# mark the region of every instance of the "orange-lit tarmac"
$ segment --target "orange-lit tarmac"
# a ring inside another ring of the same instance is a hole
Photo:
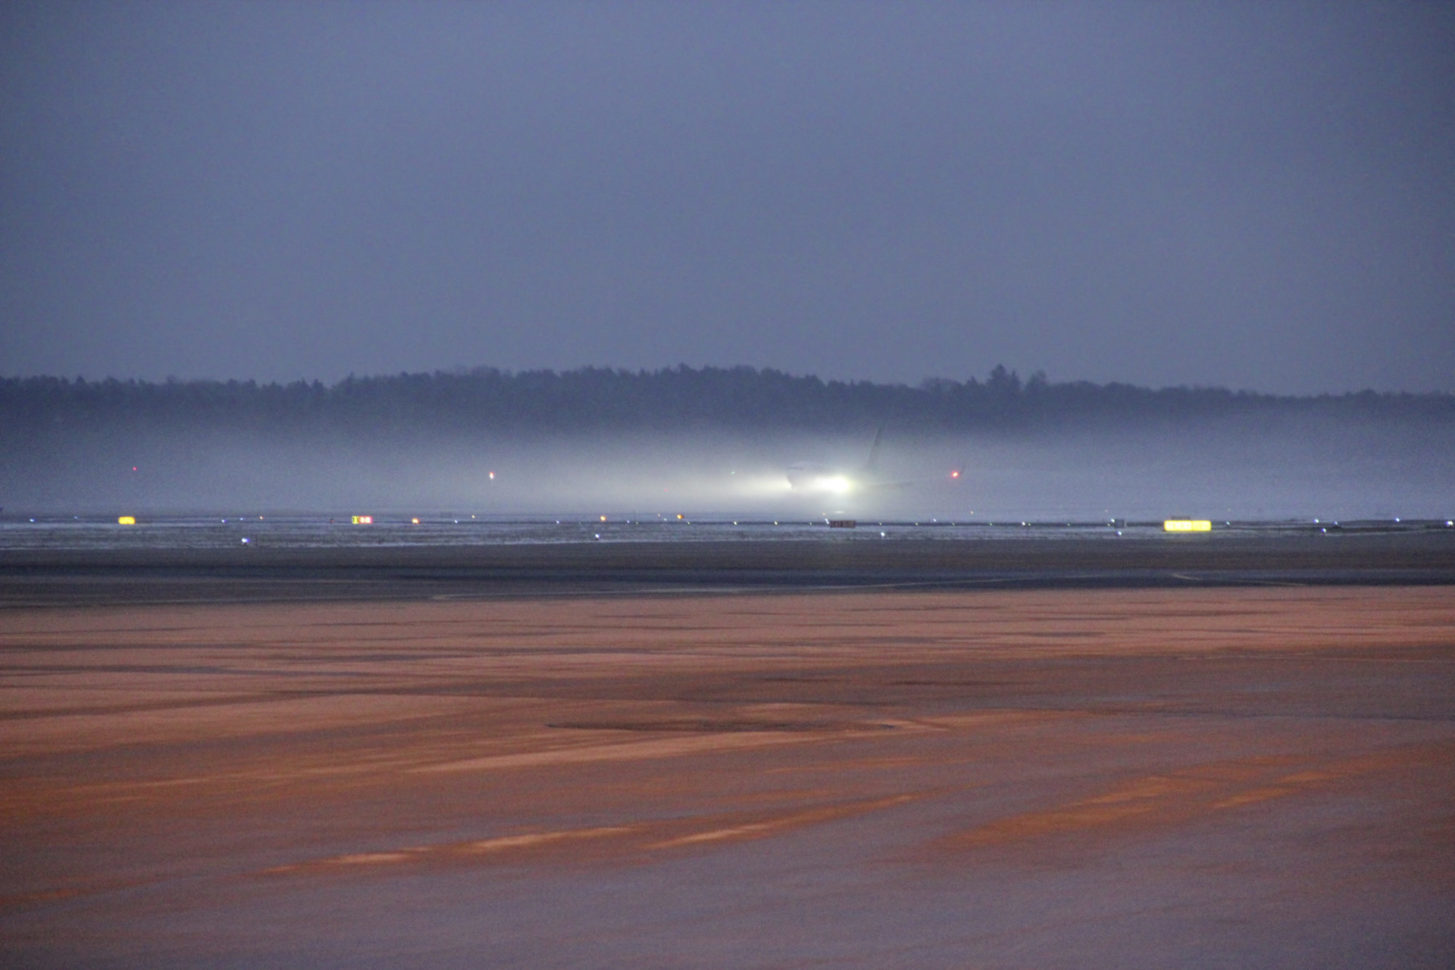
[[[1447,967],[1455,964],[1455,596],[1450,587],[1295,587],[550,597],[532,599],[20,608],[1,611],[0,961],[10,966],[859,967]]]

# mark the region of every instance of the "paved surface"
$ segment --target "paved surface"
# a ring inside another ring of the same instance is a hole
[[[870,588],[983,589],[1186,587],[1206,585],[1455,585],[1455,528],[1426,531],[1317,533],[1112,536],[1045,539],[889,540],[838,537],[804,541],[761,540],[402,546],[82,550],[0,549],[0,607],[105,603],[410,599],[678,592]]]
[[[1455,608],[1447,587],[1210,588],[538,597],[523,599],[18,608],[0,611],[0,961],[12,966],[861,967],[1447,967],[1455,963]]]

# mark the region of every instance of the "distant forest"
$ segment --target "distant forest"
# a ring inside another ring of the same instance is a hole
[[[929,379],[916,386],[829,380],[747,367],[680,367],[651,371],[604,369],[506,371],[492,368],[345,379],[330,386],[319,382],[185,381],[148,382],[37,377],[0,379],[0,446],[32,452],[48,439],[148,430],[270,434],[319,433],[516,435],[617,430],[856,431],[882,424],[931,432],[1056,430],[1103,423],[1167,425],[1190,419],[1319,417],[1422,423],[1455,421],[1455,395],[1362,392],[1308,397],[1288,397],[1204,387],[1151,389],[1119,383],[1052,382],[1039,372],[1026,379],[999,365],[983,380]]]
[[[885,422],[935,431],[1030,430],[1105,421],[1162,423],[1183,418],[1300,414],[1349,418],[1455,419],[1455,395],[1363,392],[1309,397],[1289,397],[1198,387],[1151,389],[1119,383],[1051,382],[1040,372],[1023,381],[1016,372],[997,365],[984,380],[930,379],[916,386],[824,380],[767,369],[679,367],[652,372],[594,368],[509,372],[493,368],[346,379],[329,386],[316,381],[282,384],[247,381],[92,381],[45,377],[0,379],[0,434],[7,438],[70,430],[157,426],[202,430],[355,431],[577,432],[598,429],[847,431]]]

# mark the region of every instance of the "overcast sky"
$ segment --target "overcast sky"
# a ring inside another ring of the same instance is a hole
[[[507,369],[749,364],[837,378],[915,383],[929,376],[982,378],[995,363],[1060,380],[1213,385],[1286,393],[1362,390],[1455,391],[1455,4],[1443,3],[298,3],[6,1],[0,13],[0,375],[306,379],[491,365]]]

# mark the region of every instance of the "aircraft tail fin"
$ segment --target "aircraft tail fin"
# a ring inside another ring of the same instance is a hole
[[[877,470],[882,434],[885,427],[881,423],[877,428],[870,450],[868,459],[865,467],[869,470]]]

